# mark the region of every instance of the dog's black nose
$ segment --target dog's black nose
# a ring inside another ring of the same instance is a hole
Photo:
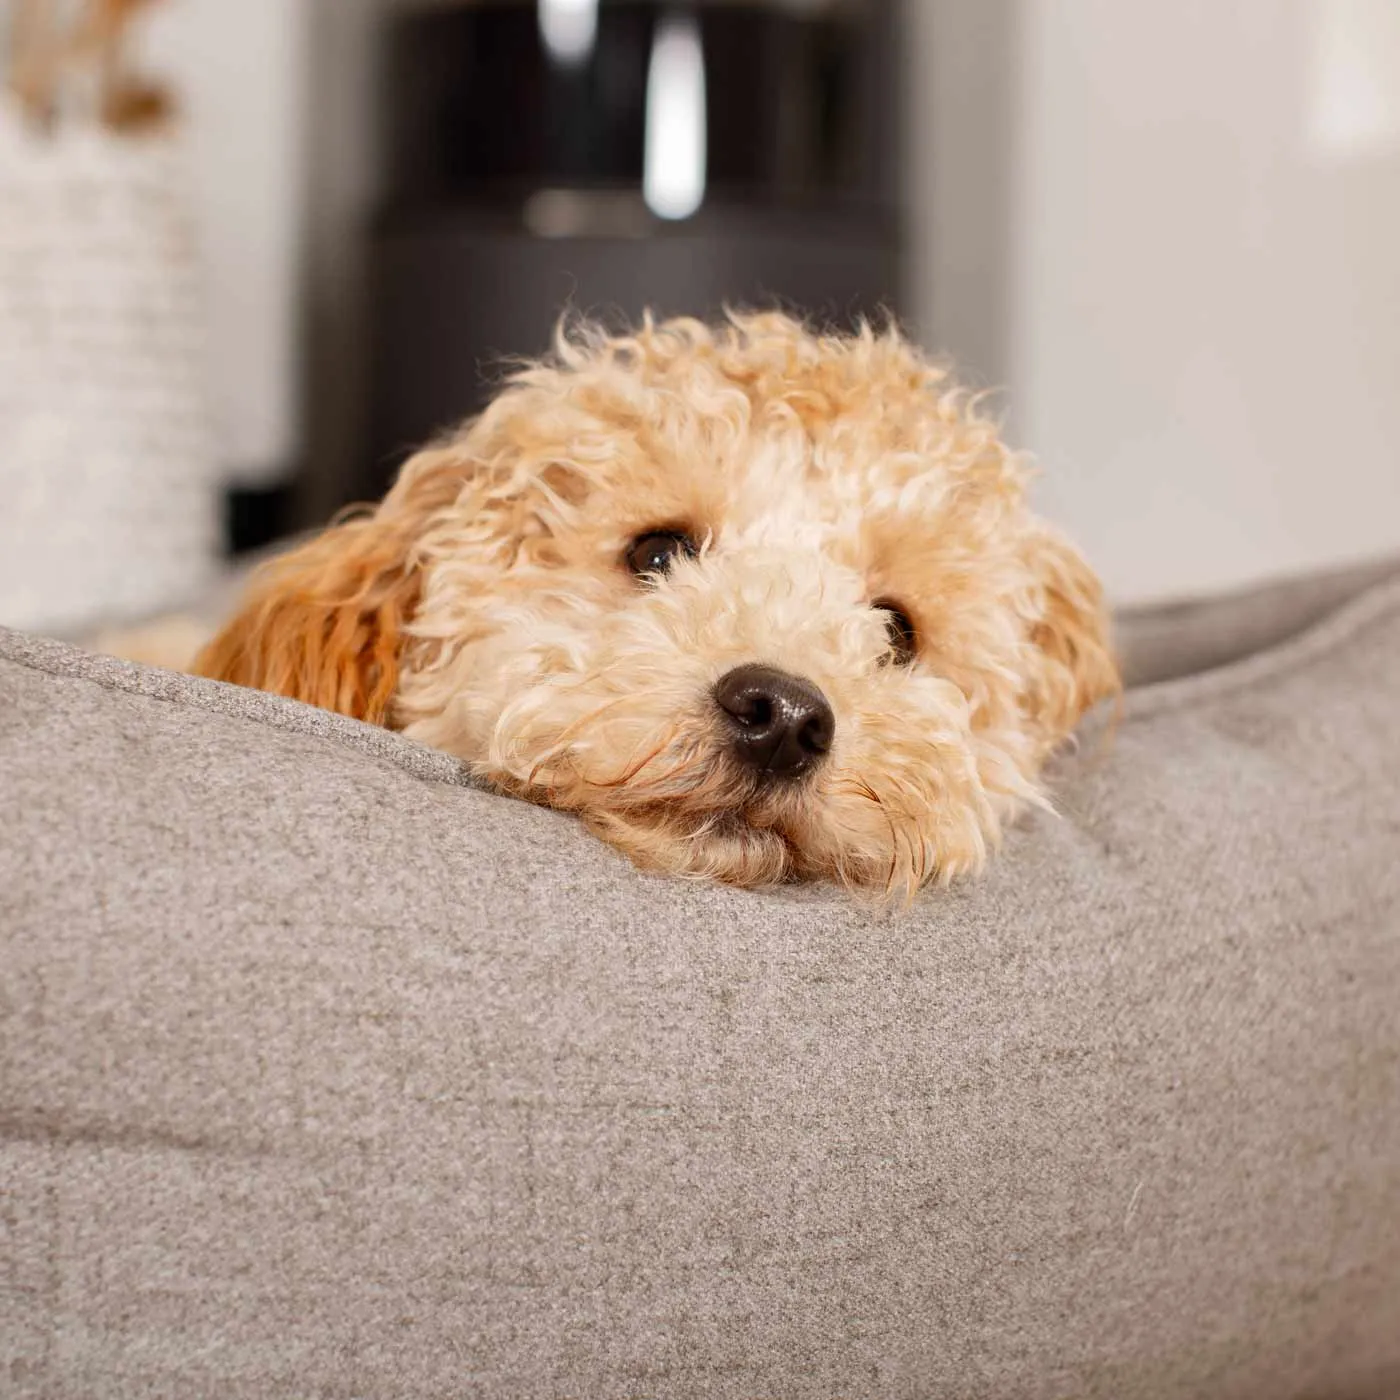
[[[732,739],[732,751],[741,762],[766,776],[792,777],[803,773],[830,750],[836,722],[831,708],[821,691],[808,681],[767,666],[754,664],[741,666],[723,675],[714,687],[714,698],[725,716]]]

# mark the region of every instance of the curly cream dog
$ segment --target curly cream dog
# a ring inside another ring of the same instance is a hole
[[[589,328],[561,338],[553,359],[518,373],[477,421],[408,462],[393,490],[372,514],[340,524],[264,571],[239,614],[201,654],[196,670],[371,720],[461,757],[497,789],[572,812],[644,868],[752,885],[809,876],[900,894],[980,868],[1008,819],[1040,796],[1040,766],[1090,706],[1119,687],[1099,583],[1078,552],[1026,509],[1023,469],[973,403],[895,332],[818,337],[782,314],[736,316],[718,328],[678,319],[612,338]]]

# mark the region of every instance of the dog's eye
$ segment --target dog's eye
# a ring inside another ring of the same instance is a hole
[[[688,535],[678,531],[663,530],[647,532],[637,537],[628,548],[624,557],[627,568],[637,576],[666,573],[679,556],[693,558],[699,553],[698,547]]]
[[[908,665],[916,658],[918,641],[915,627],[908,615],[897,603],[887,599],[878,599],[871,606],[885,612],[892,659],[896,665]]]

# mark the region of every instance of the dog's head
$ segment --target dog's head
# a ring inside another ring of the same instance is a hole
[[[1118,687],[1098,582],[1078,553],[1026,510],[1022,468],[968,399],[894,333],[818,338],[784,316],[737,317],[719,330],[676,320],[616,338],[585,332],[561,342],[551,362],[524,370],[462,434],[417,456],[373,515],[338,526],[274,566],[201,663],[204,671],[384,723],[467,759],[497,787],[579,813],[597,832],[648,867],[751,884],[810,874],[901,892],[978,867],[1009,814],[1037,794],[1039,765],[1089,706]]]

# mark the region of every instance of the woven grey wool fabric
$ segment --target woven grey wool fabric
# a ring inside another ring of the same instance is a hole
[[[476,790],[452,761],[388,734],[274,698],[114,663],[10,633],[0,641],[0,1392],[17,1397],[839,1397],[1156,1400],[1381,1400],[1400,1391],[1400,584],[1379,587],[1297,642],[1223,670],[1135,693],[1111,741],[1092,733],[1056,776],[1061,816],[1028,819],[981,882],[926,895],[906,914],[875,914],[825,887],[746,893],[643,876],[564,817]]]

